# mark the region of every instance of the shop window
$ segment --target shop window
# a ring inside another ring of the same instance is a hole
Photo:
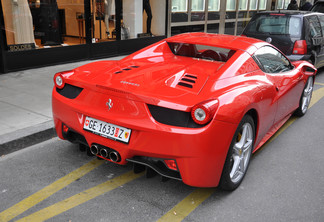
[[[182,33],[191,32],[204,32],[204,25],[193,25],[189,26],[179,26],[171,27],[171,34],[172,36],[175,35]]]
[[[258,0],[250,0],[250,5],[249,9],[252,10],[257,10],[258,8]]]
[[[220,1],[218,0],[209,0],[208,3],[208,20],[219,20],[220,18],[220,12],[219,14],[220,6]]]
[[[235,22],[229,22],[225,23],[225,34],[234,35],[235,31]]]
[[[267,0],[260,0],[259,6],[259,10],[266,10],[266,8]]]
[[[257,11],[249,11],[248,17],[251,18],[256,14],[257,14]]]
[[[226,19],[235,19],[236,17],[236,0],[228,0],[226,3]]]
[[[187,6],[187,2],[188,4],[187,0],[172,0],[172,4],[171,9],[172,12],[186,12],[188,11]]]
[[[238,18],[244,18],[248,17],[248,10],[247,12],[248,4],[248,0],[241,0],[240,2],[239,0],[238,11]]]
[[[166,17],[165,13],[166,9],[166,1],[156,0],[123,0],[122,3],[121,28],[120,31],[121,40],[131,39],[138,38],[156,36],[160,36],[165,35],[165,23]]]
[[[220,1],[218,0],[209,0],[208,3],[208,11],[219,11],[220,7]]]
[[[210,33],[219,33],[219,23],[215,23],[217,24],[208,24],[207,27],[207,32]]]
[[[171,5],[171,22],[187,22],[188,20],[188,0],[172,0]]]
[[[239,10],[243,11],[246,10],[247,10],[248,0],[240,0],[239,3]]]
[[[249,18],[249,14],[248,11],[239,11],[238,14],[238,18]]]
[[[236,0],[227,0],[226,5],[226,11],[235,11],[236,9]]]
[[[9,51],[15,51],[65,46],[76,45],[85,43],[84,22],[84,7],[83,0],[5,0],[1,0],[4,14],[5,29],[8,47]]]
[[[91,35],[92,43],[103,42],[108,41],[112,41],[116,40],[116,28],[115,30],[116,22],[116,18],[115,14],[116,14],[115,4],[115,0],[93,0],[91,6]]]
[[[277,0],[277,9],[284,9],[284,0]]]
[[[191,7],[192,12],[203,12],[205,7],[205,1],[203,0],[192,0],[191,3],[192,4]]]
[[[205,19],[205,1],[203,0],[192,0],[191,3],[191,21],[204,21]]]
[[[277,9],[287,9],[288,5],[290,2],[290,0],[278,0],[277,5]]]
[[[239,21],[241,22],[237,22],[237,30],[236,35],[241,35],[244,29],[248,23],[248,21]]]

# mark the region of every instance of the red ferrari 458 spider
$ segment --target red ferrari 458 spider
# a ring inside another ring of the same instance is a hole
[[[98,157],[119,164],[134,163],[134,172],[146,170],[148,176],[157,172],[165,178],[171,178],[181,180],[186,184],[199,187],[219,187],[226,190],[233,190],[239,186],[247,171],[252,153],[258,149],[277,131],[292,114],[300,116],[305,114],[311,99],[316,69],[313,65],[305,61],[291,62],[273,46],[265,42],[247,37],[200,33],[188,33],[171,37],[145,48],[118,61],[98,61],[77,68],[73,70],[57,73],[54,77],[55,84],[52,97],[53,116],[57,133],[60,138],[79,144],[81,148]]]

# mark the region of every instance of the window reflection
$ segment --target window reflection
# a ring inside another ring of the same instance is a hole
[[[249,9],[252,10],[257,10],[258,6],[258,0],[250,0],[250,5]]]
[[[235,31],[235,22],[229,22],[225,23],[225,34],[234,35]]]
[[[205,7],[205,1],[203,0],[192,0],[191,10],[194,12],[200,12],[204,11]]]
[[[203,0],[192,0],[191,3],[191,21],[204,21],[205,19],[205,1]]]
[[[259,6],[259,10],[266,10],[266,8],[267,0],[260,0]]]
[[[247,10],[248,0],[240,0],[239,3],[239,10]]]
[[[188,1],[186,0],[172,0],[171,3],[171,22],[184,22],[188,21]]]
[[[288,5],[290,2],[290,0],[278,0],[277,5],[277,9],[287,9]]]
[[[208,24],[207,27],[207,32],[210,33],[219,33],[219,23],[215,23],[217,24]]]
[[[209,0],[208,3],[208,20],[219,20],[220,18],[219,9],[220,11],[220,1],[218,0]]]
[[[220,3],[220,1],[218,0],[209,0],[208,3],[208,11],[219,11]]]
[[[172,0],[172,4],[171,9],[172,12],[187,12],[187,0]]]
[[[236,0],[227,0],[226,5],[226,11],[234,11],[236,8]]]

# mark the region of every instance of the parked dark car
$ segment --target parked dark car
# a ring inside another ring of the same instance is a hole
[[[301,60],[305,60],[310,62],[318,68],[324,66],[324,42],[323,38],[324,28],[324,14],[307,11],[272,11],[270,12],[261,12],[254,15],[244,30],[242,35],[259,39],[269,42],[279,49],[292,61]]]

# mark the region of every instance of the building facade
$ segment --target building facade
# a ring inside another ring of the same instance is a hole
[[[1,73],[54,64],[128,54],[171,35],[187,32],[198,32],[221,33],[239,35],[253,15],[259,11],[281,9],[286,9],[291,0],[1,0],[1,14],[0,18],[1,30],[0,44],[1,50],[0,55]]]

